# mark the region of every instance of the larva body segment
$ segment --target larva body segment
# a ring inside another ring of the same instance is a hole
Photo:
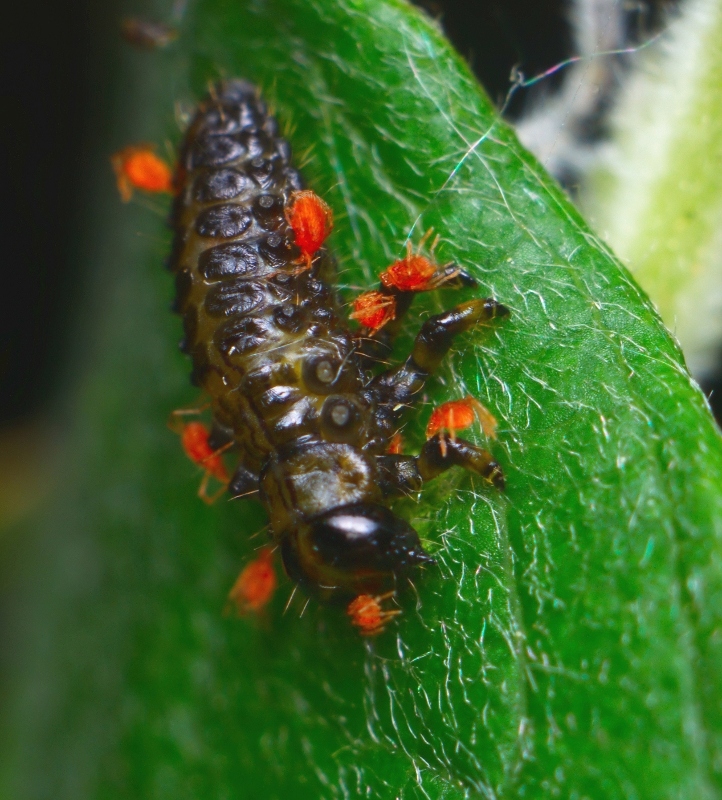
[[[235,439],[248,469],[258,474],[266,459],[285,439],[292,440],[305,430],[309,408],[304,412],[308,399],[299,396],[296,366],[310,331],[319,336],[336,318],[335,298],[311,274],[291,275],[299,254],[283,213],[292,194],[301,188],[300,176],[289,164],[290,148],[277,134],[275,120],[267,116],[265,108],[250,85],[240,82],[224,83],[221,95],[202,104],[187,133],[179,162],[182,188],[174,208],[175,241],[171,267],[176,274],[176,308],[183,318],[184,336],[182,347],[193,359],[192,382],[210,394],[214,420]],[[326,252],[320,255],[319,269],[333,270]],[[301,292],[304,302],[296,304]]]
[[[459,439],[442,442],[442,434],[426,443],[420,457],[386,454],[403,412],[450,346],[455,334],[507,311],[493,300],[475,300],[426,321],[406,364],[373,377],[369,369],[371,362],[360,346],[383,348],[386,340],[355,336],[340,317],[333,260],[323,246],[311,257],[297,246],[287,212],[303,182],[290,164],[290,150],[252,86],[239,80],[221,83],[201,105],[185,137],[179,160],[178,193],[173,214],[175,237],[171,266],[176,275],[176,308],[183,318],[183,348],[193,359],[192,381],[210,395],[216,447],[232,443],[241,460],[228,488],[236,495],[257,491],[270,517],[272,537],[280,547],[285,568],[291,577],[324,598],[346,600],[361,594],[374,595],[393,587],[397,576],[414,565],[431,562],[412,527],[387,509],[388,497],[418,489],[423,481],[456,464],[470,468],[498,484],[502,473],[489,454]],[[407,292],[391,288],[397,308],[407,309],[411,300]]]

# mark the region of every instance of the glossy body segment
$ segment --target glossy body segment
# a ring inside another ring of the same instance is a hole
[[[374,350],[387,348],[395,330],[390,324],[376,336],[356,336],[341,317],[334,285],[336,266],[316,234],[300,248],[292,207],[304,186],[290,163],[290,149],[251,86],[238,80],[221,83],[201,106],[186,135],[179,161],[179,191],[174,210],[175,242],[170,265],[176,276],[176,308],[183,318],[183,348],[193,359],[192,381],[208,393],[214,420],[213,446],[231,445],[238,456],[238,466],[228,488],[237,495],[257,492],[269,515],[272,539],[279,545],[287,574],[324,599],[347,600],[363,593],[373,597],[394,587],[398,576],[420,564],[431,563],[412,527],[388,508],[388,499],[457,464],[471,469],[499,485],[502,471],[488,453],[458,439],[442,458],[430,439],[420,457],[387,455],[402,418],[459,333],[509,313],[493,299],[473,300],[426,320],[404,365],[374,375]],[[391,290],[399,317],[408,309],[413,292]],[[297,266],[316,247],[305,272]]]

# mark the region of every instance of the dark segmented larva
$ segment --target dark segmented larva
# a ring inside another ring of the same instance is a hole
[[[357,336],[342,319],[334,286],[335,262],[322,247],[306,270],[285,213],[303,182],[289,162],[291,152],[252,86],[239,80],[221,83],[201,105],[184,139],[179,164],[179,191],[174,210],[175,241],[171,263],[177,282],[177,310],[183,315],[184,348],[193,359],[192,381],[211,395],[215,446],[231,445],[241,458],[228,489],[236,495],[257,491],[269,514],[272,539],[280,548],[287,574],[324,599],[349,599],[392,589],[398,576],[415,565],[432,562],[413,528],[387,508],[390,497],[418,490],[422,483],[454,465],[466,467],[502,487],[502,471],[488,452],[442,431],[427,441],[418,457],[386,452],[402,416],[449,349],[456,334],[509,311],[492,299],[473,300],[425,321],[405,364],[374,375],[372,356],[386,349],[414,293],[381,286],[396,304],[396,320],[375,335]],[[447,270],[446,286],[476,285],[463,270]]]

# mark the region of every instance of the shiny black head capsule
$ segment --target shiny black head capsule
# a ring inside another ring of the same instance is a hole
[[[396,576],[419,564],[433,564],[435,560],[424,551],[416,531],[404,520],[385,507],[374,503],[360,503],[338,507],[311,520],[283,542],[282,549],[284,565],[290,577],[314,589],[327,589],[342,596],[367,591],[374,592],[392,584]]]
[[[334,509],[312,523],[311,541],[314,548],[324,561],[338,569],[396,573],[422,563],[434,563],[433,559],[424,551],[416,531],[403,519],[397,516],[386,507],[374,504],[359,504]]]

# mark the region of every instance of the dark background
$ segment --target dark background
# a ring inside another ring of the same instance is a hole
[[[58,0],[43,6],[42,15],[32,3],[14,6],[14,24],[2,26],[0,51],[2,62],[3,156],[2,185],[5,201],[2,213],[5,251],[0,297],[0,426],[22,422],[46,409],[65,365],[63,356],[69,342],[74,299],[84,277],[72,253],[82,230],[78,195],[83,166],[83,152],[94,124],[84,116],[92,90],[94,33],[87,7],[76,0]],[[432,16],[440,18],[449,38],[470,64],[494,101],[501,105],[509,89],[511,67],[518,66],[526,76],[537,75],[575,53],[563,0],[418,0]],[[626,5],[632,40],[654,31],[663,21],[663,0],[646,0]],[[512,118],[520,113],[529,97],[519,91],[508,109]],[[562,77],[559,72],[542,87],[549,92]],[[722,391],[715,391],[712,399],[721,398],[715,413],[722,414]],[[112,15],[117,3],[107,2],[107,13]],[[709,391],[716,387],[717,380],[704,387]]]
[[[63,368],[74,292],[83,276],[71,253],[79,231],[79,176],[82,171],[85,108],[92,74],[90,61],[92,35],[83,3],[71,0],[43,3],[42,14],[34,3],[15,4],[12,24],[2,24],[0,36],[1,82],[3,123],[0,129],[2,161],[2,226],[4,246],[0,273],[0,424],[18,421],[45,410]]]

